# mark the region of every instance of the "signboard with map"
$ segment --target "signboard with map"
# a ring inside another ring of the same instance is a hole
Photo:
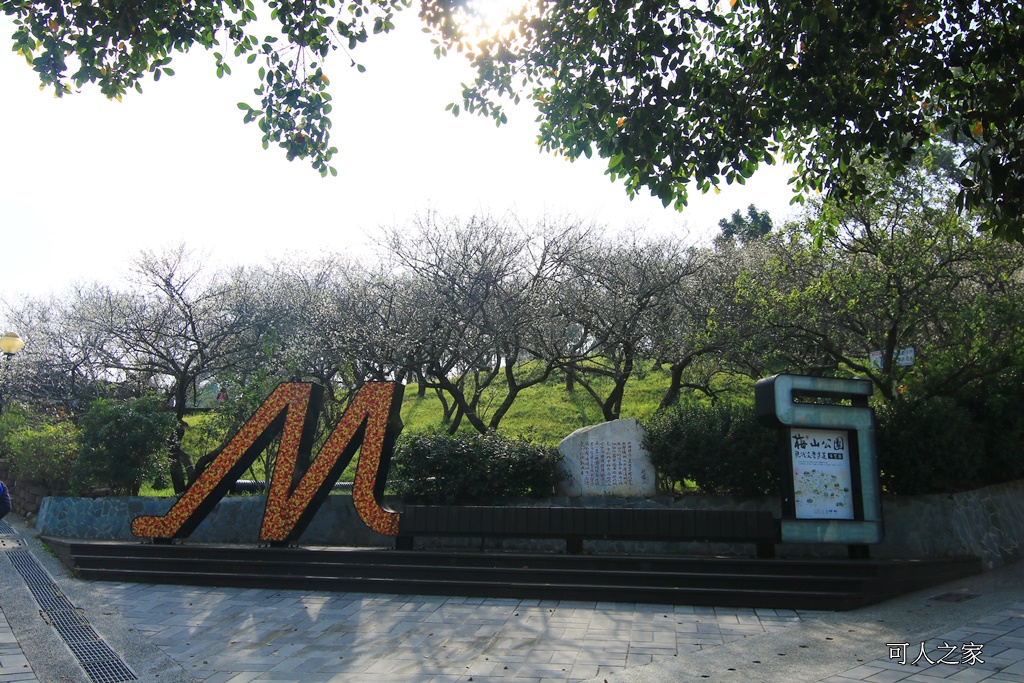
[[[783,543],[846,543],[851,558],[869,558],[868,546],[882,542],[884,535],[880,480],[875,436],[876,422],[874,410],[867,404],[874,388],[869,380],[780,374],[758,381],[755,387],[755,414],[761,424],[778,430],[781,472],[780,483],[780,535]]]
[[[854,519],[854,500],[851,473],[849,435],[846,430],[830,430],[799,428],[790,428],[790,445],[793,476],[795,512],[798,519]]]

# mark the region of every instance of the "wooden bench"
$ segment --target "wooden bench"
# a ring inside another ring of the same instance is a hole
[[[565,538],[567,553],[581,553],[583,539],[625,539],[671,541],[697,541],[756,544],[758,557],[773,557],[775,544],[779,537],[778,526],[770,511],[658,509],[652,508],[514,507],[486,506],[440,506],[408,505],[400,515],[396,546],[399,550],[412,550],[415,536],[519,537],[524,538]]]

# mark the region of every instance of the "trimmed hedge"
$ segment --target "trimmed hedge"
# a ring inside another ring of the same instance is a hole
[[[977,482],[980,486],[979,476],[983,465],[985,449],[981,430],[967,410],[947,396],[921,401],[897,401],[876,409],[878,423],[877,442],[881,484],[886,493],[910,495],[943,492],[952,492],[969,488]]]
[[[902,396],[895,401],[876,406],[878,459],[883,492],[893,495],[950,493],[1024,478],[1024,373],[1012,372],[985,382],[961,388],[956,395],[919,398]],[[661,481],[671,489],[687,481],[704,493],[748,496],[778,493],[780,467],[776,431],[757,424],[752,408],[744,405],[692,403],[664,410],[647,424],[646,444]]]
[[[70,422],[64,421],[53,424],[42,423],[16,432],[9,437],[11,452],[10,460],[13,474],[17,479],[33,482],[53,491],[68,491],[69,482],[79,447],[77,428]]]
[[[646,431],[645,443],[660,479],[671,489],[690,481],[703,492],[713,494],[730,494],[744,497],[778,493],[779,484],[779,463],[776,432],[761,426],[754,417],[753,407],[720,402],[713,405],[698,403],[674,406],[661,412],[645,425]]]
[[[68,491],[71,474],[79,450],[78,429],[72,422],[61,418],[62,416],[34,410],[20,403],[8,403],[0,416],[0,459],[9,462],[11,476],[23,482],[31,482],[50,490],[64,492]]]
[[[401,438],[396,446],[389,479],[391,491],[407,502],[431,504],[496,504],[513,497],[545,497],[553,494],[558,480],[558,466],[561,456],[557,449],[489,433],[485,435],[417,435]]]

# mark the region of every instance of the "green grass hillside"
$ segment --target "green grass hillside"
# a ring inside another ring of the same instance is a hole
[[[523,391],[499,425],[498,432],[513,437],[521,436],[533,442],[556,445],[566,436],[580,427],[599,423],[603,420],[600,408],[583,387],[577,384],[573,392],[566,392],[564,376],[559,376]],[[648,370],[634,375],[626,385],[621,417],[645,420],[654,414],[669,383],[668,371]],[[402,415],[406,434],[446,429],[442,422],[443,410],[434,390],[429,390],[423,398],[417,396],[417,384],[406,386]],[[485,395],[480,411],[486,422],[505,389],[502,385],[499,390]],[[612,385],[608,382],[600,385],[599,393],[605,396]],[[459,431],[474,431],[464,419]]]

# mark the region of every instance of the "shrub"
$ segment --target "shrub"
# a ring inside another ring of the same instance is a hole
[[[88,412],[81,420],[81,451],[73,472],[73,487],[79,491],[97,487],[111,488],[117,494],[137,495],[142,482],[162,475],[168,466],[167,449],[176,424],[174,416],[163,409],[163,401],[158,397],[152,396],[128,401],[113,401],[98,399],[92,403]]]
[[[14,434],[27,428],[33,415],[21,403],[7,403],[0,412],[0,460],[11,461],[15,455],[12,443],[12,438]]]
[[[985,454],[978,476],[983,483],[995,483],[1024,478],[1024,411],[1020,410],[1024,402],[1024,370],[1014,369],[983,383],[977,383],[964,390],[958,398],[960,404],[968,411],[974,423],[980,431],[980,439],[984,442]]]
[[[963,490],[986,482],[981,480],[985,454],[984,430],[975,423],[969,411],[948,396],[919,400],[898,400],[880,407],[876,411],[878,422],[877,442],[881,484],[887,493],[909,495]]]
[[[6,440],[10,448],[8,457],[12,467],[12,473],[16,478],[38,484],[55,491],[66,491],[79,447],[77,428],[70,421],[62,421],[51,424],[44,422],[26,426],[9,434]]]
[[[561,456],[556,448],[538,445],[490,433],[486,435],[415,435],[401,438],[395,449],[390,478],[393,492],[407,502],[434,504],[496,504],[507,498],[524,496],[541,497],[553,494],[559,475],[557,466]]]
[[[674,486],[690,480],[703,492],[713,494],[731,494],[741,496],[777,494],[779,490],[779,459],[776,433],[756,422],[752,406],[719,402],[714,405],[695,403],[675,406],[660,412],[646,426],[645,444],[660,478]]]

